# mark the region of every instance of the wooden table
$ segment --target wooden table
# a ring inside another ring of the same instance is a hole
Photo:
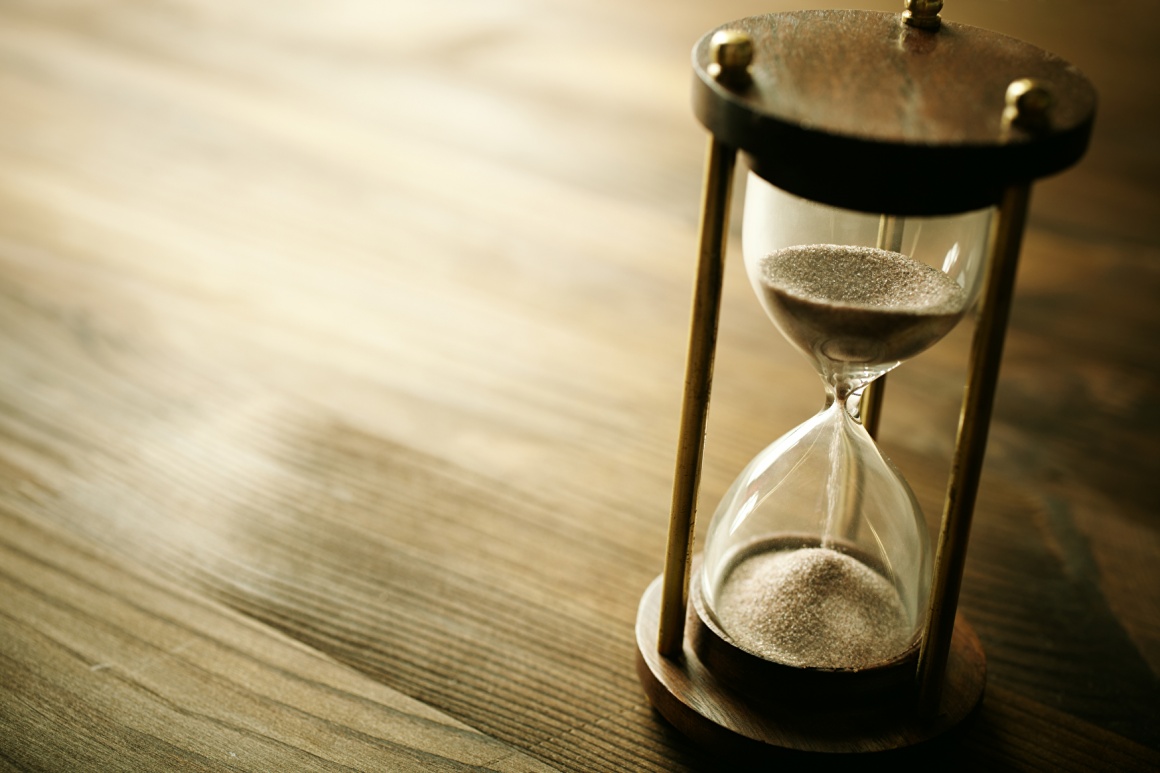
[[[662,565],[682,374],[704,136],[688,109],[689,47],[706,28],[783,3],[434,0],[430,3],[11,0],[0,7],[0,768],[22,770],[313,769],[570,771],[721,770],[651,712],[634,672],[633,623],[640,594]],[[981,714],[948,758],[971,768],[1154,770],[1160,763],[1160,414],[1156,411],[1160,332],[1160,77],[1160,13],[1140,3],[949,2],[944,17],[1007,32],[1066,56],[1093,77],[1102,99],[1092,151],[1079,168],[1037,187],[961,603],[989,653],[989,687]],[[816,377],[761,315],[731,250],[701,503],[708,512],[750,455],[818,409]],[[891,377],[882,446],[910,478],[933,523],[945,484],[969,334],[968,325]]]

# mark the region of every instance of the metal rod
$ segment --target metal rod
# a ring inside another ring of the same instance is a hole
[[[887,374],[883,374],[864,388],[859,405],[859,417],[863,425],[872,439],[877,440],[886,385]]]
[[[859,403],[859,418],[872,439],[877,439],[884,394],[886,386],[886,374],[884,374],[864,388]],[[901,216],[881,215],[876,248],[895,252],[901,252],[903,233],[905,222]]]
[[[725,248],[729,224],[729,209],[736,150],[710,137],[707,153],[699,238],[699,258],[693,298],[685,381],[659,622],[658,652],[667,658],[682,655],[697,495],[699,486],[723,281]]]
[[[1030,196],[1030,183],[1010,186],[1003,194],[998,215],[992,227],[990,243],[991,254],[972,344],[971,357],[935,562],[935,575],[918,665],[919,709],[932,716],[938,708],[952,637],[972,516],[979,484],[1013,292],[1018,259]]]

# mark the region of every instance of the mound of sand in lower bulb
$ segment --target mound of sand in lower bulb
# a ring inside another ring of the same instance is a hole
[[[719,595],[717,618],[725,631],[739,647],[764,658],[792,666],[830,668],[861,668],[884,661],[901,653],[908,644],[910,632],[905,611],[896,589],[888,580],[858,560],[828,548],[807,548],[757,554],[741,562],[729,575]]]

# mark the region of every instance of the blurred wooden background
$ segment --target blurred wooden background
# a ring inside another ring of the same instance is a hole
[[[229,2],[225,0],[5,0],[0,8],[0,768],[29,769],[721,770],[651,712],[633,672],[636,601],[663,561],[705,137],[688,109],[689,49],[702,32],[728,19],[796,6],[788,3],[582,0]],[[1160,12],[1148,4],[980,0],[947,3],[944,17],[1017,36],[1067,57],[1094,80],[1102,98],[1092,150],[1077,169],[1037,186],[962,599],[990,657],[983,713],[951,756],[966,769],[1143,770],[1160,767],[1160,417],[1156,395],[1160,342]],[[749,456],[818,409],[822,394],[810,369],[763,317],[731,252],[708,442],[700,525]],[[908,476],[934,523],[945,483],[968,339],[966,326],[891,377],[882,445]]]

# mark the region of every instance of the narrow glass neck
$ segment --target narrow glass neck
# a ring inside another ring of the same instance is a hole
[[[818,358],[817,363],[819,373],[826,391],[826,407],[835,401],[845,405],[851,395],[860,390],[881,376],[898,366],[898,362],[859,367],[852,367],[846,364]]]

